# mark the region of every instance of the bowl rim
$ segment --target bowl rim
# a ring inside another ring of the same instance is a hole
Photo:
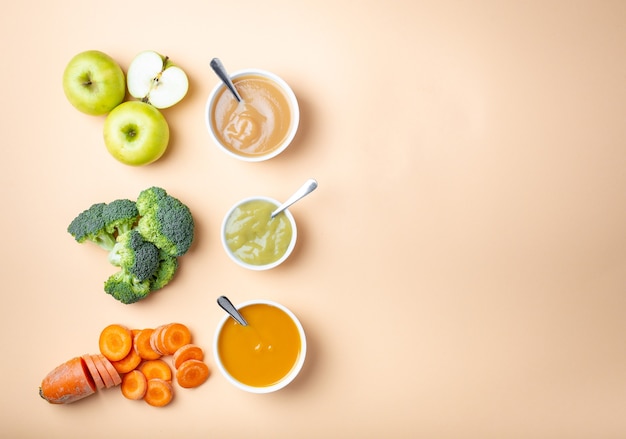
[[[227,320],[231,318],[227,313],[221,318],[216,328],[213,339],[213,356],[218,369],[223,376],[233,385],[238,388],[247,392],[259,394],[272,393],[285,387],[293,381],[299,374],[303,367],[307,353],[307,342],[304,329],[300,321],[297,317],[290,309],[278,302],[268,299],[251,299],[234,306],[238,309],[253,305],[261,304],[273,306],[285,312],[291,319],[297,327],[299,333],[301,344],[300,355],[290,371],[282,380],[270,386],[260,387],[251,386],[243,383],[234,378],[225,368],[221,360],[219,353],[218,344],[222,329]]]
[[[286,137],[279,147],[264,155],[254,156],[246,156],[238,154],[221,143],[215,133],[211,122],[213,103],[219,91],[227,87],[220,81],[215,85],[209,94],[205,107],[204,117],[208,132],[211,138],[218,148],[230,156],[239,160],[247,162],[259,162],[268,160],[275,157],[284,151],[292,142],[298,130],[300,119],[300,113],[299,104],[294,92],[287,82],[275,73],[266,70],[255,68],[248,68],[238,70],[230,74],[231,79],[235,79],[242,76],[255,74],[270,79],[278,85],[285,94],[290,104],[292,119],[292,123]]]
[[[230,249],[227,244],[225,234],[227,221],[237,207],[247,202],[257,200],[266,201],[271,203],[278,207],[281,203],[273,198],[265,196],[250,196],[242,199],[232,205],[224,216],[222,222],[220,230],[220,238],[224,249],[229,258],[238,265],[244,268],[256,271],[265,271],[276,267],[282,264],[291,254],[295,247],[298,233],[295,219],[290,211],[286,209],[283,211],[291,224],[292,230],[292,238],[284,254],[277,260],[268,264],[260,265],[249,264],[239,259]]]

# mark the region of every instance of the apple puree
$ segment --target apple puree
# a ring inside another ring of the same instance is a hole
[[[242,98],[240,104],[225,87],[221,91],[216,98],[213,109],[214,118],[211,122],[217,137],[222,144],[237,154],[254,157],[267,154],[278,148],[287,135],[291,122],[290,108],[287,98],[279,86],[269,79],[255,75],[246,75],[233,80]]]

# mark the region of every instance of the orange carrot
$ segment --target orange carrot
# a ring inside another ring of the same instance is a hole
[[[119,374],[127,373],[135,369],[141,363],[142,359],[139,355],[135,349],[131,349],[128,354],[124,359],[117,361],[110,362]]]
[[[179,385],[184,388],[192,388],[197,387],[204,383],[208,378],[210,374],[210,371],[207,365],[202,360],[191,359],[183,362],[176,371],[176,379]]]
[[[92,356],[87,354],[82,356],[82,357],[86,364],[91,376],[95,383],[97,391],[105,387],[105,385],[96,366],[94,360],[90,357]]]
[[[174,354],[177,349],[187,344],[191,343],[191,334],[189,328],[183,324],[179,323],[171,323],[166,325],[161,334],[161,343],[166,354],[170,355]]]
[[[133,400],[137,400],[141,399],[145,396],[147,388],[147,380],[145,376],[140,370],[134,370],[124,375],[121,385],[121,391],[124,397]]]
[[[144,362],[139,366],[139,370],[145,375],[148,380],[155,378],[158,378],[167,381],[171,381],[172,377],[172,372],[170,366],[163,360],[159,359],[157,360],[149,360]]]
[[[43,380],[39,389],[39,393],[41,397],[50,403],[55,404],[64,404],[71,403],[96,393],[96,386],[83,357],[76,357],[58,366],[47,375]]]
[[[160,407],[164,406],[170,403],[173,397],[173,385],[168,381],[157,378],[147,380],[147,389],[143,399],[150,405]]]
[[[149,328],[145,328],[147,329],[140,330],[134,338],[134,349],[141,358],[145,360],[153,360],[161,358],[161,353],[155,351],[152,347],[150,342],[151,336],[155,329]]]
[[[115,386],[114,381],[107,369],[102,359],[105,358],[101,355],[91,355],[91,356],[104,383],[106,388],[110,388]]]
[[[102,329],[99,339],[99,345],[100,351],[105,357],[111,361],[118,361],[127,356],[132,347],[132,333],[128,327],[118,324],[112,324]]]
[[[106,369],[113,381],[114,386],[117,385],[121,384],[121,377],[120,375],[113,365],[107,358],[102,355],[100,355],[100,359],[104,365]]]
[[[175,369],[178,369],[183,362],[192,359],[200,360],[204,360],[204,353],[202,349],[198,346],[190,343],[182,346],[176,350],[172,358],[172,362]]]
[[[150,342],[151,346],[154,351],[159,353],[162,355],[166,355],[165,350],[161,343],[161,336],[162,332],[165,328],[166,325],[162,325],[155,328],[151,336]]]

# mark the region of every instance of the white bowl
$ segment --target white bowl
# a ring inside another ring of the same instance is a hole
[[[283,388],[292,382],[299,374],[303,366],[306,357],[307,349],[307,343],[304,330],[300,322],[293,312],[284,306],[274,301],[261,299],[257,300],[251,300],[235,306],[239,310],[251,305],[262,304],[273,306],[281,310],[288,315],[297,327],[301,344],[300,349],[300,353],[295,363],[289,372],[281,380],[274,384],[269,386],[261,387],[252,386],[241,382],[233,377],[226,369],[221,359],[219,351],[219,342],[222,329],[227,321],[232,318],[227,314],[224,315],[218,325],[215,333],[213,345],[213,353],[217,366],[221,373],[231,384],[240,389],[252,393],[262,394],[274,392]]]
[[[222,244],[228,256],[236,263],[240,266],[248,269],[257,271],[268,270],[276,267],[283,263],[290,255],[295,247],[297,239],[297,229],[295,220],[291,212],[287,209],[283,211],[286,217],[290,222],[292,230],[292,235],[291,240],[284,254],[276,261],[262,265],[256,265],[248,263],[242,260],[235,254],[231,250],[228,245],[226,238],[226,228],[230,217],[239,206],[250,201],[258,200],[268,202],[277,207],[281,204],[276,200],[268,197],[258,196],[243,199],[232,206],[224,217],[221,227],[221,238]]]
[[[271,72],[259,69],[250,68],[234,72],[230,76],[234,83],[239,78],[243,76],[252,75],[259,76],[268,79],[276,84],[284,93],[289,105],[291,114],[291,124],[286,135],[277,147],[265,154],[252,156],[248,155],[238,154],[226,145],[222,143],[216,134],[214,126],[212,122],[214,114],[214,104],[218,96],[221,92],[230,93],[221,81],[211,91],[207,101],[205,112],[205,120],[210,136],[217,146],[228,155],[237,159],[249,162],[258,162],[270,159],[282,153],[291,143],[296,134],[299,124],[300,113],[298,103],[295,94],[287,83],[277,75]]]

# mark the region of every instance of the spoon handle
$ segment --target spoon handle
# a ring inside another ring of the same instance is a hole
[[[297,201],[310,193],[317,188],[318,184],[315,179],[308,179],[289,199],[282,204],[275,210],[271,214],[271,218],[275,217],[279,213],[286,209]]]
[[[242,102],[242,99],[229,76],[226,71],[226,70],[221,62],[218,58],[213,58],[210,63],[211,67],[217,75],[225,84],[234,95],[238,102]]]
[[[232,317],[240,324],[247,327],[248,323],[235,307],[229,299],[225,296],[220,296],[217,300],[218,305],[222,308]]]

